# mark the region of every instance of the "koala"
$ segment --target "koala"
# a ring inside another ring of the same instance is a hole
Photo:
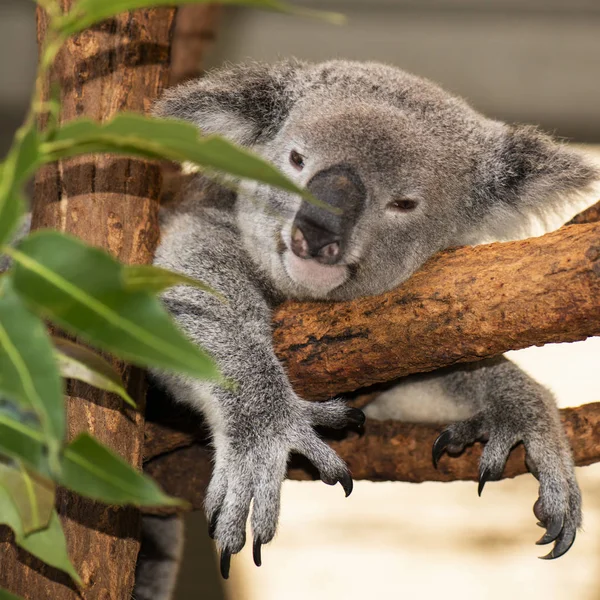
[[[291,452],[308,457],[326,484],[340,483],[347,496],[352,490],[352,479],[345,464],[314,430],[319,426],[338,428],[364,423],[363,413],[338,399],[310,403],[297,396],[274,352],[271,334],[272,307],[288,298],[335,301],[382,293],[402,283],[436,252],[450,247],[525,236],[553,214],[574,213],[600,178],[599,170],[583,155],[529,126],[513,126],[482,116],[461,99],[422,78],[384,64],[336,60],[317,65],[291,60],[271,65],[258,63],[226,68],[167,91],[154,110],[157,115],[190,121],[207,134],[216,133],[259,154],[329,207],[262,183],[242,181],[235,191],[198,174],[188,188],[183,201],[166,220],[154,263],[206,282],[225,296],[227,302],[197,288],[177,286],[163,293],[164,304],[189,337],[211,353],[225,377],[236,383],[231,389],[176,374],[156,373],[158,380],[176,400],[201,411],[209,427],[214,448],[214,471],[204,500],[210,531],[220,550],[220,569],[225,579],[229,573],[231,556],[245,547],[247,518],[251,518],[254,563],[261,565],[261,547],[275,537],[282,484]],[[504,357],[408,378],[367,411],[374,418],[398,417],[397,400],[406,394],[425,406],[437,406],[439,419],[455,420],[436,441],[432,452],[436,461],[444,451],[457,452],[478,440],[487,440],[481,460],[479,492],[487,480],[499,479],[511,448],[520,441],[526,446],[528,467],[541,483],[534,512],[546,531],[538,544],[555,543],[547,558],[557,558],[570,549],[581,521],[581,500],[569,447],[551,394]]]

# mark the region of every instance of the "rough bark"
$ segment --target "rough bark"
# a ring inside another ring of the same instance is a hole
[[[575,224],[580,224],[596,222],[600,221],[600,201],[595,204],[591,206],[577,215],[569,221],[568,225]]]
[[[354,478],[358,480],[421,482],[432,481],[477,480],[479,459],[483,445],[477,444],[468,448],[458,457],[442,456],[437,469],[433,467],[431,455],[432,444],[444,426],[409,424],[396,421],[374,421],[368,420],[363,435],[350,434],[344,439],[329,443],[348,464]],[[186,499],[193,509],[202,509],[204,494],[211,470],[209,449],[192,434],[184,431],[169,429],[162,425],[148,423],[145,453],[145,470],[170,493]],[[600,461],[600,402],[580,406],[561,410],[561,418],[572,447],[575,463],[580,467]],[[503,478],[511,478],[526,472],[523,447],[518,445],[511,454],[503,474]],[[316,479],[316,472],[306,462],[296,461],[287,472],[290,479]]]
[[[600,225],[593,223],[565,227],[544,236],[527,240],[450,250],[436,256],[399,288],[383,295],[341,303],[286,303],[277,310],[273,318],[275,347],[297,392],[304,398],[318,399],[387,381],[412,373],[426,371],[460,362],[479,360],[511,350],[554,342],[569,342],[600,334]]]
[[[157,204],[160,188],[160,174],[157,166],[141,161],[101,155],[70,160],[42,169],[36,178],[32,226],[53,228],[73,234],[107,250],[126,263],[145,263],[150,261],[158,238]],[[63,121],[82,115],[103,121],[123,110],[145,112],[167,80],[170,53],[169,46],[175,9],[154,9],[119,16],[72,38],[58,56],[54,74],[62,87]],[[31,600],[47,600],[83,598],[87,600],[130,600],[138,546],[140,511],[103,506],[61,490],[56,501],[68,542],[69,553],[86,586],[79,594],[66,577],[5,542],[1,546],[0,586]],[[125,409],[121,400],[111,395],[78,383],[70,386],[67,410],[69,439],[84,429],[90,432],[134,465],[141,466],[144,423],[142,413]],[[131,394],[143,408],[145,393],[144,377],[140,371],[121,364],[120,369]],[[46,15],[38,10],[38,41],[43,42],[47,25]],[[71,7],[73,0],[62,0],[63,10]]]

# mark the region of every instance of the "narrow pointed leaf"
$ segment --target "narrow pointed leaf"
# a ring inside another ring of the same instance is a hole
[[[52,341],[56,349],[56,356],[61,375],[65,378],[76,379],[103,390],[117,394],[132,407],[136,408],[136,404],[127,392],[119,374],[101,355],[84,346],[62,338],[53,337]]]
[[[151,265],[126,265],[123,270],[124,283],[127,289],[134,291],[145,291],[155,293],[159,293],[168,288],[177,285],[184,285],[193,286],[225,300],[224,296],[203,282],[189,277],[185,275]]]
[[[103,251],[86,245],[78,239],[51,231],[40,231],[29,236],[10,254],[15,263],[13,276],[16,291],[42,315],[93,344],[138,365],[162,368],[181,372],[203,379],[222,380],[212,359],[201,349],[186,338],[178,329],[160,302],[154,295],[144,292],[131,292],[124,286],[122,272],[123,266]]]
[[[26,535],[32,532],[47,527],[54,506],[55,494],[55,488],[52,481],[18,463],[14,465],[0,462],[0,484],[10,495],[19,514],[23,533]]]
[[[78,585],[82,585],[82,581],[71,562],[68,555],[65,537],[57,512],[53,509],[47,528],[30,534],[16,539],[18,545],[47,564],[51,566],[67,573]]]
[[[10,239],[24,212],[24,202],[22,192],[23,185],[27,179],[35,170],[40,163],[39,140],[35,127],[31,127],[19,130],[16,135],[15,142],[5,161],[0,166],[0,247]]]
[[[0,524],[6,525],[12,529],[17,539],[23,535],[23,530],[20,517],[11,495],[7,489],[0,485]]]
[[[79,0],[72,10],[62,18],[58,20],[56,27],[62,35],[71,35],[88,27],[100,21],[116,15],[122,12],[134,10],[140,8],[149,8],[157,6],[192,4],[203,4],[214,3],[214,0]],[[344,21],[344,17],[336,13],[331,13],[291,6],[276,0],[219,0],[217,3],[244,6],[292,14],[303,15],[328,21],[337,24]]]
[[[0,412],[0,454],[5,455],[14,459],[21,460],[27,465],[41,473],[46,474],[49,472],[44,446],[44,437],[43,433],[30,425],[22,422],[19,418],[2,409]]]
[[[152,479],[139,472],[117,455],[88,434],[83,432],[65,448],[62,472],[62,483],[79,494],[110,504],[132,504],[140,506],[181,505],[182,502],[163,493]]]
[[[64,409],[62,385],[55,361],[53,349],[43,322],[26,308],[21,299],[14,291],[11,280],[5,278],[0,291],[0,391],[26,409],[33,410],[38,417],[54,454],[64,437]]]

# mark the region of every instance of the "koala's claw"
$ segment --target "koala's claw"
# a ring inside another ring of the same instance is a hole
[[[226,548],[223,548],[221,553],[220,564],[220,571],[223,579],[228,579],[230,570],[230,566],[231,558],[232,553]]]
[[[254,541],[253,548],[253,560],[256,566],[259,567],[262,565],[261,549],[262,545],[260,538],[256,538]]]
[[[344,472],[339,479],[339,482],[344,490],[346,498],[352,493],[353,489],[353,481],[351,476],[348,472]]]
[[[558,558],[567,552],[573,544],[577,529],[581,522],[581,496],[575,477],[572,458],[566,442],[559,431],[544,423],[512,422],[504,417],[505,421],[481,411],[466,421],[454,423],[445,429],[434,442],[432,450],[433,463],[436,468],[444,452],[457,453],[477,441],[487,441],[481,457],[478,490],[480,496],[487,482],[500,479],[512,448],[521,441],[525,445],[528,468],[540,482],[539,497],[534,506],[534,512],[541,527],[547,530],[536,544],[541,545],[555,543],[554,547],[548,555],[539,558],[548,559]]]
[[[486,483],[491,479],[491,473],[489,469],[483,469],[480,473],[478,488],[478,496],[481,497],[482,492]]]

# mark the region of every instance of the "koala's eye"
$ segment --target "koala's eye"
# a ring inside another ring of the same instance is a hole
[[[401,212],[405,212],[413,210],[418,206],[418,202],[410,199],[403,198],[401,199],[395,200],[389,203],[387,206],[389,209]]]
[[[304,166],[304,156],[303,156],[296,151],[292,150],[289,157],[290,163],[298,170],[302,170]]]

